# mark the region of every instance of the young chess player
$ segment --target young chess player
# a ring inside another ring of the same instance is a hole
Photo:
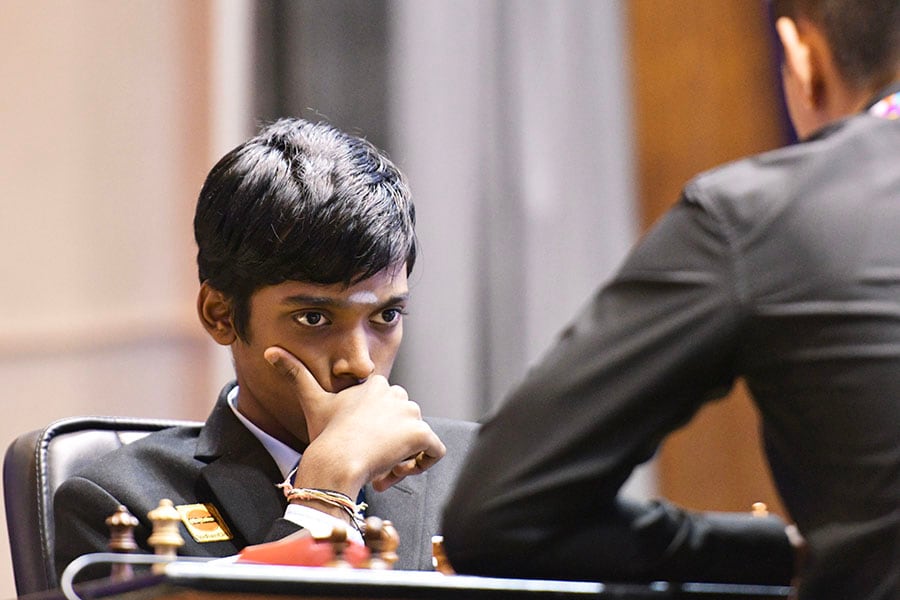
[[[416,260],[415,213],[406,181],[393,164],[370,143],[325,125],[284,118],[225,155],[211,170],[199,196],[194,221],[200,284],[197,307],[201,324],[215,341],[230,348],[237,380],[225,386],[203,427],[178,427],[156,433],[103,457],[60,486],[54,500],[56,563],[60,572],[78,555],[107,549],[109,533],[104,521],[122,504],[140,521],[134,536],[145,551],[151,526],[146,515],[164,498],[170,498],[184,518],[182,555],[225,556],[304,528],[320,532],[339,522],[354,532],[365,500],[368,514],[391,520],[400,536],[398,569],[431,569],[431,536],[438,533],[440,508],[475,425],[422,417],[418,406],[388,380],[401,340],[409,292],[407,277]]]
[[[788,583],[796,573],[800,599],[896,600],[900,595],[900,190],[900,4],[897,0],[775,0],[776,30],[784,49],[783,84],[800,143],[707,172],[689,182],[680,201],[638,245],[617,274],[563,332],[557,343],[482,427],[446,510],[443,532],[446,555],[457,572],[548,578]],[[619,497],[618,491],[635,466],[650,458],[665,436],[685,423],[703,404],[726,393],[739,375],[745,378],[762,418],[768,457],[778,488],[802,539],[775,518],[689,512],[664,501],[636,502]]]

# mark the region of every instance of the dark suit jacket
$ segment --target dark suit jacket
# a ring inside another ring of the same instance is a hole
[[[109,532],[104,520],[122,503],[141,522],[134,535],[141,548],[151,552],[146,540],[153,529],[146,514],[157,506],[161,498],[170,498],[175,505],[212,502],[235,537],[229,541],[198,543],[182,528],[185,546],[178,552],[183,555],[220,557],[235,554],[245,546],[275,539],[298,528],[283,518],[285,503],[282,492],[274,486],[283,479],[272,458],[256,438],[240,423],[226,403],[226,397],[233,384],[224,389],[204,426],[192,428],[178,427],[155,433],[100,458],[83,472],[61,484],[54,498],[56,565],[60,573],[71,560],[85,553],[107,551]],[[407,478],[383,493],[366,488],[367,514],[391,520],[400,534],[398,569],[431,569],[431,536],[439,533],[440,511],[475,431],[474,423],[444,419],[426,419],[448,448],[447,455],[426,473]]]
[[[651,457],[663,438],[689,420],[704,403],[725,394],[739,375],[745,377],[763,419],[768,458],[787,509],[809,542],[809,559],[800,593],[806,598],[900,599],[900,123],[862,114],[832,125],[807,142],[734,163],[700,175],[686,186],[681,200],[634,249],[622,268],[564,332],[557,343],[482,428],[448,506],[443,531],[448,558],[459,571],[527,577],[788,582],[792,557],[780,523],[733,516],[688,513],[665,503],[639,504],[616,499],[618,490],[635,466]]]

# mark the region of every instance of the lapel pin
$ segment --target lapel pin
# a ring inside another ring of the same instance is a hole
[[[233,536],[215,506],[210,503],[196,503],[198,504],[179,505],[175,507],[179,514],[183,523],[195,541],[202,543],[231,540]]]

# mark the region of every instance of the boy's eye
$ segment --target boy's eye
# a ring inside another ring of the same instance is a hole
[[[312,327],[319,327],[328,323],[328,321],[322,313],[310,311],[311,312],[304,312],[294,317],[296,321],[301,324]]]
[[[404,314],[403,310],[399,308],[390,308],[382,311],[376,316],[375,321],[384,324],[392,324],[398,321],[403,313]]]

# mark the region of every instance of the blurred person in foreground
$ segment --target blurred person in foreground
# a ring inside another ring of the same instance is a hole
[[[425,421],[403,388],[387,383],[400,344],[409,297],[408,275],[416,260],[415,212],[406,180],[387,157],[369,143],[322,123],[282,118],[224,156],[209,173],[197,201],[194,223],[200,284],[197,305],[200,322],[214,341],[230,348],[237,380],[226,384],[203,427],[175,427],[151,435],[104,456],[61,485],[55,497],[56,561],[59,572],[80,554],[106,550],[109,533],[104,521],[122,504],[140,521],[134,536],[145,551],[152,526],[146,515],[164,498],[171,499],[182,514],[183,556],[232,556],[246,546],[275,540],[304,528],[319,536],[339,523],[359,542],[363,499],[370,514],[392,521],[400,536],[398,569],[431,569],[431,536],[437,534],[441,509],[475,425],[441,418]],[[190,526],[199,509],[203,527]]]
[[[783,82],[787,105],[801,143],[704,172],[688,183],[679,202],[637,245],[617,274],[563,331],[558,341],[482,427],[445,512],[443,532],[447,557],[458,572],[523,577],[611,580],[797,583],[800,599],[900,599],[900,119],[900,3],[896,0],[773,0],[775,26],[784,51]],[[686,511],[664,501],[639,502],[622,498],[618,492],[635,467],[653,456],[664,437],[687,422],[707,402],[727,394],[738,376],[745,378],[761,416],[767,457],[781,496],[801,535],[778,518]]]

